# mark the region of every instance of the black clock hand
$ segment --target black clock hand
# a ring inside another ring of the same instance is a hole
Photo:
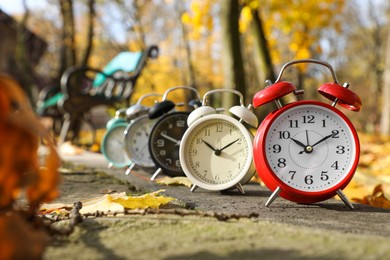
[[[219,149],[219,151],[221,151],[227,148],[232,145],[238,141],[240,140],[238,139],[236,139],[236,140],[224,146],[223,148]]]
[[[210,145],[212,144],[210,144],[202,139],[201,139],[204,144],[205,142],[206,147],[207,146],[215,152],[218,151],[212,146]]]
[[[305,153],[309,153],[313,152],[313,147],[330,138],[334,136],[336,134],[334,133],[331,134],[324,137],[314,144],[313,145],[309,145],[305,146],[304,150],[300,151],[299,154],[301,154],[305,152]]]
[[[306,145],[299,141],[295,139],[291,138],[290,139],[300,146],[305,148],[306,146]]]
[[[180,141],[182,140],[177,140],[163,133],[160,134],[160,135],[168,140],[172,141],[173,142],[177,145],[180,145]]]
[[[309,140],[308,131],[306,128],[306,136],[307,144],[309,147]]]
[[[311,146],[313,147],[330,138],[334,136],[336,134],[333,133],[331,134],[326,136]]]
[[[205,143],[206,147],[207,146],[214,151],[215,155],[219,156],[221,153],[221,151],[217,149],[216,149],[210,144],[202,139],[203,143]]]
[[[149,137],[148,129],[144,127],[142,129],[146,137]]]

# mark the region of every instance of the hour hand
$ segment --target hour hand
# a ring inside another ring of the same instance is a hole
[[[210,144],[202,139],[203,143],[212,150],[213,150],[215,155],[219,156],[221,154],[221,150],[217,149],[216,149]]]
[[[306,146],[306,145],[299,141],[295,139],[291,138],[290,137],[291,140],[300,146],[305,148]]]
[[[215,152],[217,151],[212,145],[202,139],[202,142],[211,149]]]

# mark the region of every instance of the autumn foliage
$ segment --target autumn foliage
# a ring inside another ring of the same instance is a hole
[[[33,259],[41,255],[44,247],[45,235],[43,231],[36,228],[30,223],[42,203],[51,201],[58,196],[58,184],[60,180],[57,170],[60,164],[58,155],[48,133],[42,126],[32,110],[24,93],[17,83],[8,77],[0,76],[0,196],[0,259],[6,259],[27,256]],[[50,152],[45,161],[46,166],[41,168],[38,153],[39,146],[41,139],[45,141]]]

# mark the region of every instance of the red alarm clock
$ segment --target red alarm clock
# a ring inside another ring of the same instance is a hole
[[[331,65],[323,61],[308,59],[291,61],[284,65],[275,83],[269,85],[254,95],[253,104],[255,108],[273,101],[277,104],[277,109],[268,115],[263,121],[258,129],[254,141],[254,161],[258,174],[267,187],[273,192],[266,204],[268,208],[278,195],[290,201],[301,203],[313,203],[329,199],[337,194],[348,207],[353,210],[353,206],[341,190],[346,187],[352,178],[358,165],[360,150],[359,139],[356,131],[350,120],[339,110],[334,106],[338,105],[352,111],[359,111],[362,105],[360,97],[348,89],[349,84],[339,85],[336,75]],[[317,90],[320,94],[331,100],[333,104],[328,104],[313,100],[299,100],[283,106],[279,99],[284,96],[291,93],[301,96],[303,90],[297,90],[291,82],[281,81],[282,74],[287,67],[299,63],[314,63],[327,67],[332,74],[333,82],[324,84]]]

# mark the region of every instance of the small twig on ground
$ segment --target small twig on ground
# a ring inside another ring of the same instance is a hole
[[[130,215],[149,215],[160,214],[169,215],[188,216],[213,217],[220,221],[227,221],[233,219],[250,218],[254,218],[259,216],[259,214],[255,212],[250,213],[246,214],[238,214],[232,213],[232,214],[220,212],[214,212],[210,211],[206,212],[182,209],[137,209],[133,210],[126,210],[123,212],[107,212],[105,213],[101,212],[97,212],[93,213],[83,214],[84,217],[90,217],[111,216],[115,216],[119,214]]]
[[[80,214],[80,210],[82,207],[82,202],[76,202],[69,215],[55,218],[49,218],[43,215],[43,219],[49,220],[52,223],[57,221],[69,219],[71,221],[67,227],[59,229],[55,228],[52,226],[47,226],[49,232],[53,235],[62,235],[67,236],[71,234],[74,230],[75,226],[83,221],[83,218],[94,217],[114,216],[121,215],[157,215],[161,214],[166,215],[174,215],[183,217],[185,216],[189,216],[210,217],[215,218],[219,221],[228,221],[234,219],[238,220],[244,218],[255,218],[259,216],[259,213],[255,212],[244,214],[228,213],[207,211],[207,212],[183,209],[138,209],[110,212],[112,211],[106,212],[97,211],[93,213]]]
[[[52,225],[48,226],[48,230],[50,234],[55,235],[65,235],[65,236],[69,235],[73,232],[76,225],[82,222],[83,218],[82,214],[79,212],[82,207],[82,203],[80,202],[76,202],[70,212],[69,216],[65,218],[57,216],[56,218],[50,218],[46,216],[43,216],[43,220],[48,220],[52,223],[58,221],[68,219],[70,219],[70,224],[65,228],[58,229],[53,227]]]
[[[82,203],[81,202],[77,202],[73,204],[75,205],[74,206],[71,211],[69,217],[70,215],[71,223],[71,227],[73,227],[79,223],[83,222],[82,221],[82,216],[79,211],[82,207]]]

